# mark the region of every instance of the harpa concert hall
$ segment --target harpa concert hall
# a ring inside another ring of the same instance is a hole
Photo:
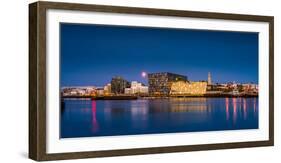
[[[149,94],[152,95],[156,95],[165,96],[170,94],[172,84],[174,83],[172,82],[183,81],[187,81],[187,76],[177,74],[166,72],[162,72],[158,73],[149,73],[148,76]]]

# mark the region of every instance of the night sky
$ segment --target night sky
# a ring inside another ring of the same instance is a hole
[[[153,72],[170,72],[185,75],[192,81],[207,80],[208,72],[211,72],[213,82],[223,83],[228,82],[247,83],[249,82],[258,83],[258,33],[238,32],[232,32],[197,30],[161,28],[136,27],[74,24],[70,24],[62,23],[60,37],[61,57],[61,86],[103,86],[111,81],[112,76],[121,76],[130,81],[138,81],[147,84],[147,79],[141,76],[142,72],[152,73]]]

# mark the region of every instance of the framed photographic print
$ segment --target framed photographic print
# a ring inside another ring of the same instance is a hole
[[[234,148],[268,146],[274,145],[273,66],[273,38],[274,18],[270,16],[247,15],[156,9],[48,2],[37,2],[29,5],[29,158],[36,160],[51,160],[130,155]]]

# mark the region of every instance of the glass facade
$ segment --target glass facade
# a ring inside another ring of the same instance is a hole
[[[111,83],[111,93],[116,94],[124,94],[125,92],[125,88],[129,88],[130,87],[130,83],[126,80],[119,76],[117,77],[112,78]]]
[[[163,72],[159,73],[152,73],[148,74],[149,93],[151,95],[165,96],[169,95],[171,88],[172,83],[178,81],[187,81],[187,76],[176,74],[166,72]]]

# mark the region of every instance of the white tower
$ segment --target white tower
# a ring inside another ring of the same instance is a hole
[[[208,85],[212,85],[211,74],[212,73],[208,72]]]

